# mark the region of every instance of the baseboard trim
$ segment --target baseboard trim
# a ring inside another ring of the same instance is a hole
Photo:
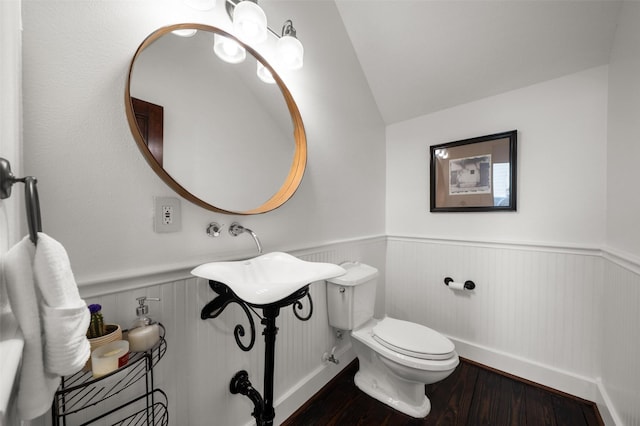
[[[600,379],[598,379],[597,384],[599,392],[602,397],[602,402],[596,402],[601,415],[606,426],[607,425],[612,425],[621,426],[624,424],[617,412],[614,405],[609,396],[604,385]]]
[[[612,414],[611,403],[601,383],[592,379],[519,357],[459,339],[449,337],[454,343],[458,354],[462,357],[534,383],[586,400],[594,402],[597,406],[605,425],[610,426],[621,424]]]

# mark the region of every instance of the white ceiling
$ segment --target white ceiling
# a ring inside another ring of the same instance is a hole
[[[338,9],[384,121],[390,124],[596,66],[608,63],[620,5],[619,1],[563,0],[441,0],[336,0]]]

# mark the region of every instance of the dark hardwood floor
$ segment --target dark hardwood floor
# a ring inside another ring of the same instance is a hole
[[[425,419],[415,419],[398,412],[370,397],[356,387],[352,379],[357,369],[357,360],[347,367],[302,407],[284,422],[282,426],[433,426],[463,425],[474,426],[485,425],[500,426],[509,425],[518,426],[559,425],[566,426],[602,426],[603,422],[594,403],[526,381],[461,358],[461,363],[453,374],[439,383],[426,386],[426,392],[432,403],[431,413]]]

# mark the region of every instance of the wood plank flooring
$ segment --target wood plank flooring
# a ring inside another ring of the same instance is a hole
[[[444,426],[455,425],[478,426],[482,425],[503,426],[604,426],[594,403],[547,388],[461,358],[461,363],[453,374],[439,383],[426,386],[426,392],[432,403],[431,413],[425,419],[415,419],[398,412],[370,397],[356,387],[352,379],[357,369],[357,360],[347,367],[287,420],[281,426]]]

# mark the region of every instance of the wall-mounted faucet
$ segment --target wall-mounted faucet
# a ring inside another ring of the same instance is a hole
[[[229,233],[234,237],[246,232],[250,234],[253,238],[256,244],[257,248],[259,254],[262,254],[263,250],[259,239],[255,232],[250,229],[246,228],[242,226],[239,223],[235,222],[230,225],[229,229]]]

